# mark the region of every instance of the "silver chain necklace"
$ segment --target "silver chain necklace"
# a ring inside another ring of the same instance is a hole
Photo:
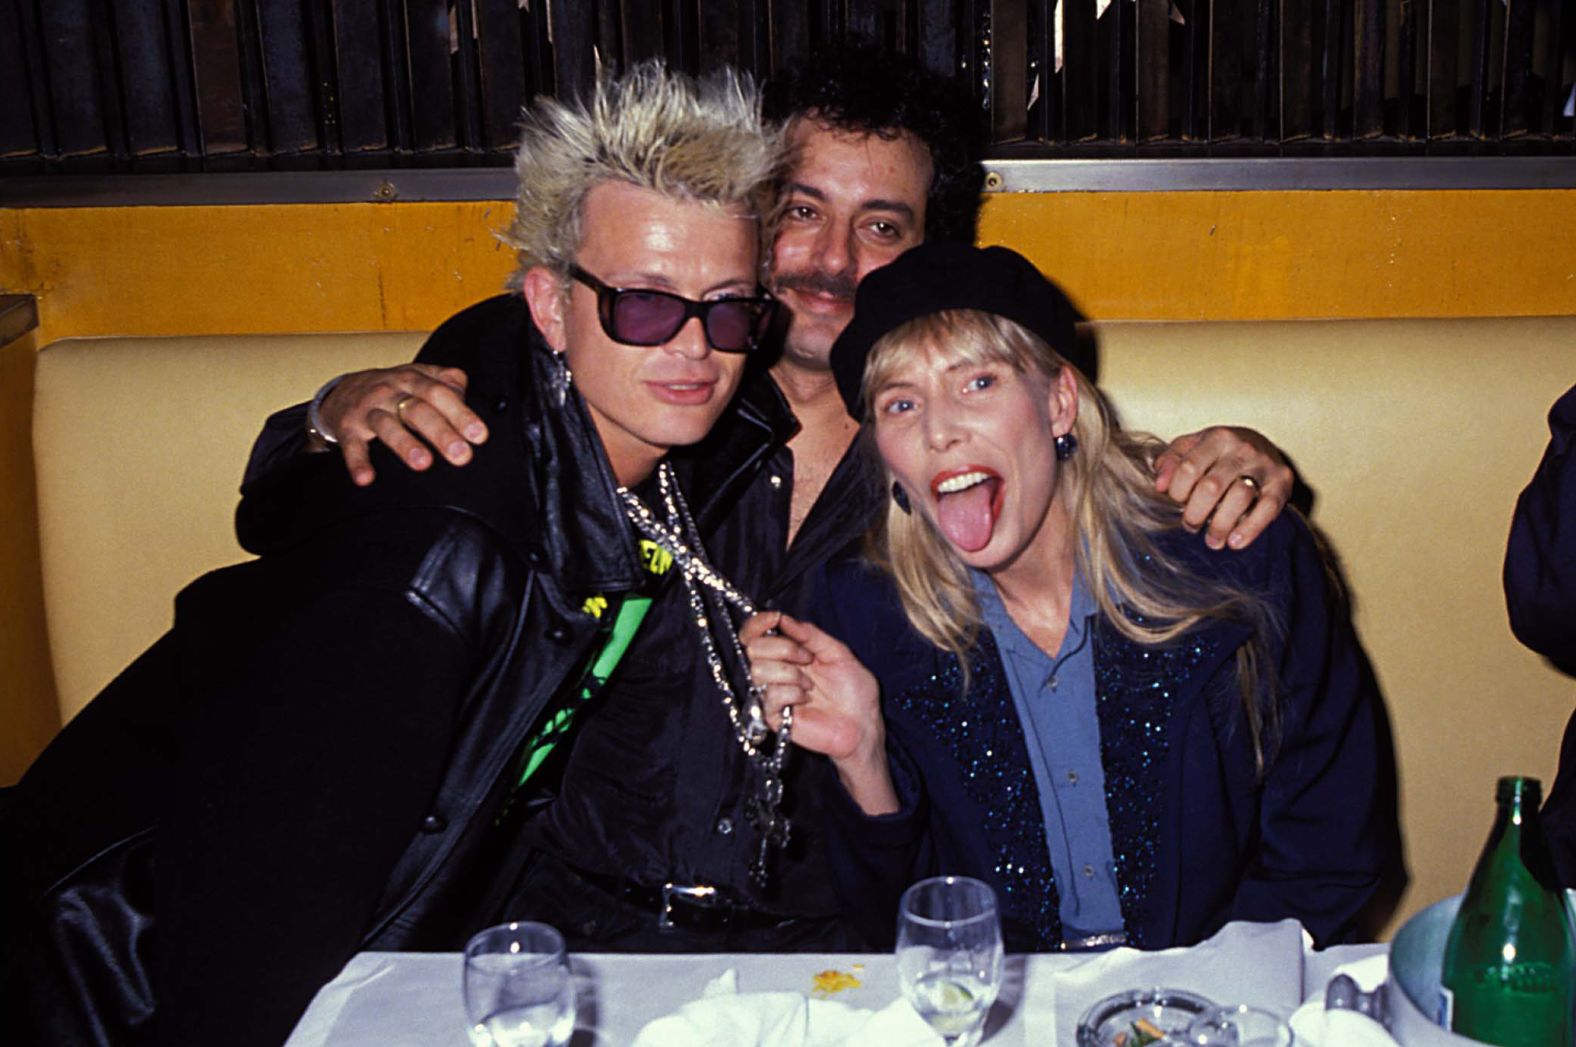
[[[710,674],[719,691],[736,740],[759,780],[755,792],[746,802],[746,816],[760,835],[759,851],[748,874],[761,888],[767,885],[769,851],[786,847],[792,826],[780,810],[783,793],[782,772],[790,746],[793,716],[792,707],[783,709],[781,730],[773,734],[766,722],[763,709],[763,689],[755,684],[729,605],[747,617],[757,612],[753,603],[709,563],[699,538],[699,533],[667,462],[658,465],[657,480],[666,520],[661,522],[641,500],[626,488],[618,488],[626,515],[635,528],[670,554],[681,573],[693,621],[696,626]],[[739,701],[713,635],[713,619],[727,640],[746,681],[746,699]],[[716,613],[709,613],[705,593],[715,593]]]

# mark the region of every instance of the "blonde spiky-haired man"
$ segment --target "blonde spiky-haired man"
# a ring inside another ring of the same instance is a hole
[[[360,949],[455,950],[498,914],[534,842],[530,818],[574,720],[618,663],[676,559],[644,536],[650,519],[697,546],[683,493],[663,460],[670,449],[701,439],[725,409],[772,315],[758,284],[759,215],[780,155],[749,81],[727,73],[699,83],[650,63],[603,85],[584,106],[542,101],[528,115],[519,161],[518,292],[481,303],[446,322],[431,339],[471,362],[470,401],[494,434],[467,469],[406,473],[365,489],[351,484],[336,455],[305,455],[249,492],[239,526],[261,559],[203,577],[179,597],[175,628],[98,697],[29,771],[7,802],[0,848],[8,857],[8,1023],[31,1023],[13,1043],[154,1043],[271,1044],[283,1042],[315,990]],[[689,639],[728,647],[725,635]]]

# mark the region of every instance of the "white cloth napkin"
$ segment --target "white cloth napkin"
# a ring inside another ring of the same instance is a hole
[[[1024,1017],[1028,1043],[1074,1047],[1079,1019],[1091,1005],[1112,994],[1129,989],[1160,987],[1187,990],[1221,1004],[1249,1002],[1287,1016],[1303,998],[1301,961],[1304,933],[1297,921],[1288,919],[1274,924],[1232,923],[1198,946],[1145,952],[1125,947],[1094,955],[1076,965],[1049,970],[1031,968],[1024,1000],[1032,1001]]]
[[[1366,1015],[1350,1010],[1325,1010],[1325,988],[1319,988],[1291,1016],[1290,1021],[1298,1047],[1396,1047],[1397,1043],[1381,1025]],[[1388,955],[1378,955],[1337,967],[1335,975],[1345,974],[1351,977],[1364,992],[1371,992],[1383,984],[1388,975]]]
[[[736,971],[731,969],[708,983],[699,999],[684,1005],[672,1014],[648,1023],[638,1034],[634,1047],[831,1047],[939,1047],[943,1042],[903,998],[876,1013],[836,1001],[812,999],[795,992],[738,993]]]

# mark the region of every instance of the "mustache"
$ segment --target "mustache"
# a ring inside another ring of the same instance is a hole
[[[858,281],[852,273],[841,273],[835,274],[818,271],[778,274],[775,279],[775,287],[780,290],[796,290],[811,293],[818,293],[851,300],[854,296]]]

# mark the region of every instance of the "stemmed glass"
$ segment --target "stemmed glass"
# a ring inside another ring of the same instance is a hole
[[[548,924],[519,921],[487,929],[470,938],[464,954],[463,988],[471,1038],[475,1047],[561,1047],[568,1042],[575,1025],[575,993],[562,935]]]
[[[949,1047],[972,1047],[980,1041],[986,1016],[1001,987],[1003,972],[1003,947],[995,894],[988,885],[974,878],[949,876],[926,879],[911,886],[901,898],[896,953],[901,988],[907,1000]]]

